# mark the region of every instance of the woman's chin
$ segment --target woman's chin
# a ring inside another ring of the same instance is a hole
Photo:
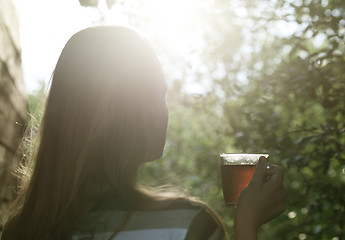
[[[156,160],[160,160],[158,159],[162,158],[163,154],[163,149],[162,151],[158,151],[151,154],[149,156],[146,161],[147,162],[151,162]]]

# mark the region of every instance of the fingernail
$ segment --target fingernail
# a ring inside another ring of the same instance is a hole
[[[270,164],[271,163],[267,163],[266,169],[268,170],[266,171],[269,171],[271,167]]]

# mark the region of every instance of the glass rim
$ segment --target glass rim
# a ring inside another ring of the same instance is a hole
[[[256,165],[260,157],[263,156],[267,158],[269,157],[269,154],[265,153],[222,153],[221,155],[220,153],[221,165]]]

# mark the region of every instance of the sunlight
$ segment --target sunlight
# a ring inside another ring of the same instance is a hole
[[[125,2],[121,4],[116,4],[106,15],[106,21],[111,24],[131,25],[127,16],[131,16],[131,12],[136,14],[137,21],[143,20],[143,29],[138,29],[150,38],[150,40],[164,42],[164,45],[171,47],[180,54],[185,54],[189,52],[191,48],[199,48],[202,43],[195,30],[195,21],[199,22],[202,21],[198,9],[201,9],[200,1],[192,0],[188,1],[180,0],[171,1],[151,0],[147,0],[136,6],[130,5]]]
[[[183,46],[185,42],[190,36],[189,31],[193,24],[191,20],[195,20],[196,14],[193,10],[196,8],[195,2],[191,1],[187,1],[179,0],[171,1],[151,0],[151,7],[148,8],[157,15],[157,21],[154,23],[155,27],[167,40],[172,42],[179,46]],[[190,43],[192,41],[186,41]]]
[[[179,69],[184,69],[186,61],[191,65],[191,69],[195,69],[195,65],[200,65],[199,53],[205,46],[201,30],[205,22],[210,20],[205,15],[209,7],[209,1],[187,0],[164,1],[158,0],[142,0],[132,1],[118,0],[109,11],[105,1],[99,1],[98,8],[81,7],[77,1],[62,0],[50,5],[41,0],[35,0],[29,4],[23,0],[17,0],[21,19],[21,39],[23,50],[23,60],[24,78],[29,92],[38,88],[35,79],[49,80],[58,56],[62,48],[70,36],[75,32],[85,27],[100,24],[111,24],[133,27],[149,39],[159,56],[163,56],[170,59],[174,64],[169,63],[165,64],[172,70],[166,69],[175,74],[174,78],[179,78]],[[39,7],[44,6],[45,11],[39,11]],[[64,12],[64,18],[60,17],[60,12]],[[189,76],[184,76],[185,81]]]
[[[205,26],[205,22],[210,20],[205,15],[209,8],[208,1],[188,0],[189,1],[179,0],[172,1],[150,0],[139,0],[134,3],[124,1],[118,2],[109,11],[104,3],[99,7],[105,16],[105,20],[106,24],[111,24],[129,26],[135,26],[137,30],[147,37],[154,47],[160,59],[166,72],[171,79],[184,79],[184,91],[195,93],[204,93],[207,88],[207,83],[195,83],[194,78],[195,71],[202,68],[202,64],[200,55],[206,44],[201,29]],[[181,69],[188,70],[182,74]],[[187,63],[190,68],[185,68]]]

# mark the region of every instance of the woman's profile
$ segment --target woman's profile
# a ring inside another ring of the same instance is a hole
[[[160,63],[147,41],[134,31],[125,27],[107,26],[101,26],[84,29],[72,36],[62,51],[54,71],[35,150],[30,163],[33,167],[32,174],[23,183],[13,208],[13,212],[5,226],[1,239],[198,239],[225,239],[226,233],[222,221],[212,208],[194,198],[172,193],[163,193],[138,185],[137,180],[138,170],[144,163],[161,158],[165,144],[168,119],[168,111],[165,100],[167,88]],[[235,223],[235,235],[237,239],[256,239],[256,231],[263,224],[279,215],[284,209],[283,171],[277,166],[272,167],[272,177],[267,181],[265,175],[266,159],[261,159],[252,181],[240,197]],[[254,205],[248,202],[253,198],[258,199]]]

